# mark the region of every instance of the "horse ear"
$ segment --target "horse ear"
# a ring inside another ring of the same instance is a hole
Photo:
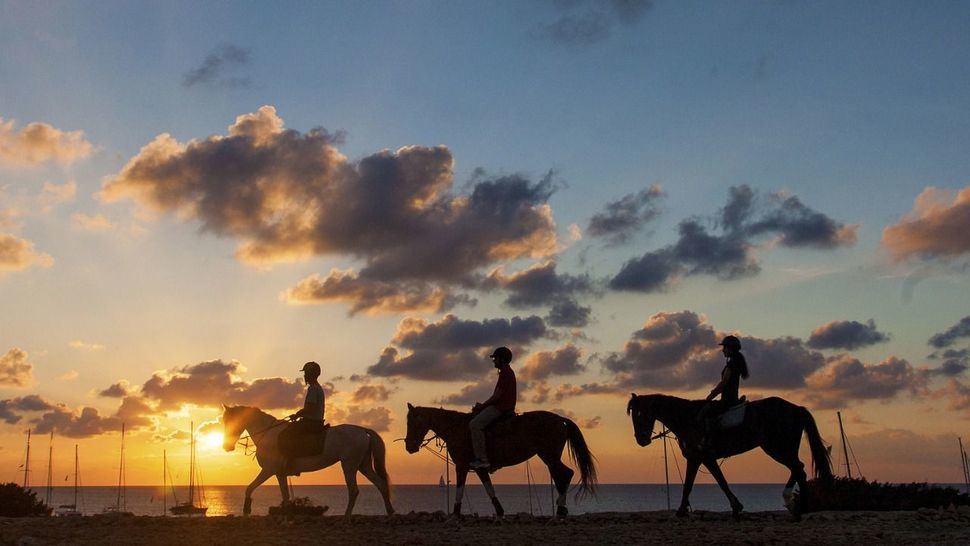
[[[409,411],[414,409],[414,407],[409,401],[407,404]]]
[[[636,393],[631,393],[631,398],[635,398],[634,399],[637,397]]]
[[[225,404],[223,403],[222,405],[224,409],[224,410],[228,410],[230,408]]]

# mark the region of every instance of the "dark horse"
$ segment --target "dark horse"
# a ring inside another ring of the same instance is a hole
[[[563,450],[568,440],[572,457],[580,469],[580,493],[594,493],[596,478],[594,460],[577,425],[571,420],[546,411],[532,411],[497,423],[489,429],[488,458],[493,470],[522,463],[536,454],[547,465],[558,492],[557,516],[567,516],[566,496],[574,471],[561,461]],[[419,451],[429,430],[445,442],[447,450],[455,465],[457,482],[456,499],[452,514],[460,516],[463,491],[469,468],[469,464],[474,457],[469,429],[470,414],[435,408],[413,406],[408,403],[406,450],[412,454]],[[502,518],[504,510],[497,498],[487,471],[479,469],[476,473],[490,497],[497,516]]]
[[[760,447],[772,458],[789,469],[791,474],[784,491],[786,503],[796,518],[801,514],[807,493],[806,473],[798,455],[802,432],[807,434],[813,460],[815,477],[826,481],[832,477],[829,453],[819,433],[814,419],[807,409],[777,397],[750,402],[747,407],[743,423],[737,427],[715,433],[713,453],[699,450],[704,426],[698,421],[698,413],[706,402],[689,400],[658,394],[640,396],[633,394],[626,410],[632,418],[636,441],[641,446],[648,446],[653,439],[654,423],[659,420],[675,435],[687,464],[682,500],[677,512],[678,517],[686,517],[689,506],[689,496],[699,467],[702,463],[713,476],[729,500],[735,519],[739,518],[744,507],[730,489],[716,459],[735,455]],[[800,491],[797,504],[791,504],[793,485],[798,483]]]

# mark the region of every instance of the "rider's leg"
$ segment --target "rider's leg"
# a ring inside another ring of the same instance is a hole
[[[489,424],[500,416],[501,412],[494,406],[488,406],[481,411],[470,421],[469,425],[476,462],[481,463],[488,463],[486,439],[484,430]]]

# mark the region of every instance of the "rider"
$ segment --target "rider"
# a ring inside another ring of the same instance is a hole
[[[719,344],[722,348],[722,352],[727,359],[726,364],[721,373],[721,380],[710,392],[706,398],[707,403],[700,411],[699,418],[704,426],[704,434],[701,444],[701,449],[705,451],[711,447],[715,421],[722,412],[739,403],[739,384],[741,378],[747,379],[749,374],[745,358],[741,352],[741,344],[739,338],[728,334]],[[713,401],[720,394],[720,401]]]
[[[279,446],[284,458],[282,462],[285,472],[292,457],[300,456],[301,446],[305,441],[307,436],[320,433],[324,426],[324,417],[325,395],[322,387],[317,380],[321,374],[321,368],[318,363],[311,361],[304,364],[301,370],[304,375],[304,380],[307,386],[304,408],[286,418],[292,422],[279,434]]]
[[[514,412],[517,396],[515,375],[510,366],[513,356],[511,350],[506,347],[499,347],[493,351],[489,357],[493,360],[494,365],[499,371],[497,383],[492,395],[484,402],[475,404],[473,411],[474,415],[469,424],[474,452],[476,459],[470,463],[470,468],[474,470],[486,469],[490,467],[487,455],[486,440],[484,430],[491,423],[503,415]]]

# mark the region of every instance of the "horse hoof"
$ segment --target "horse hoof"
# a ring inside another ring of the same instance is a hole
[[[558,518],[564,518],[569,515],[568,514],[568,509],[564,506],[558,506],[556,514]]]
[[[688,516],[688,510],[685,508],[681,508],[677,510],[675,514],[677,518],[684,518]]]

